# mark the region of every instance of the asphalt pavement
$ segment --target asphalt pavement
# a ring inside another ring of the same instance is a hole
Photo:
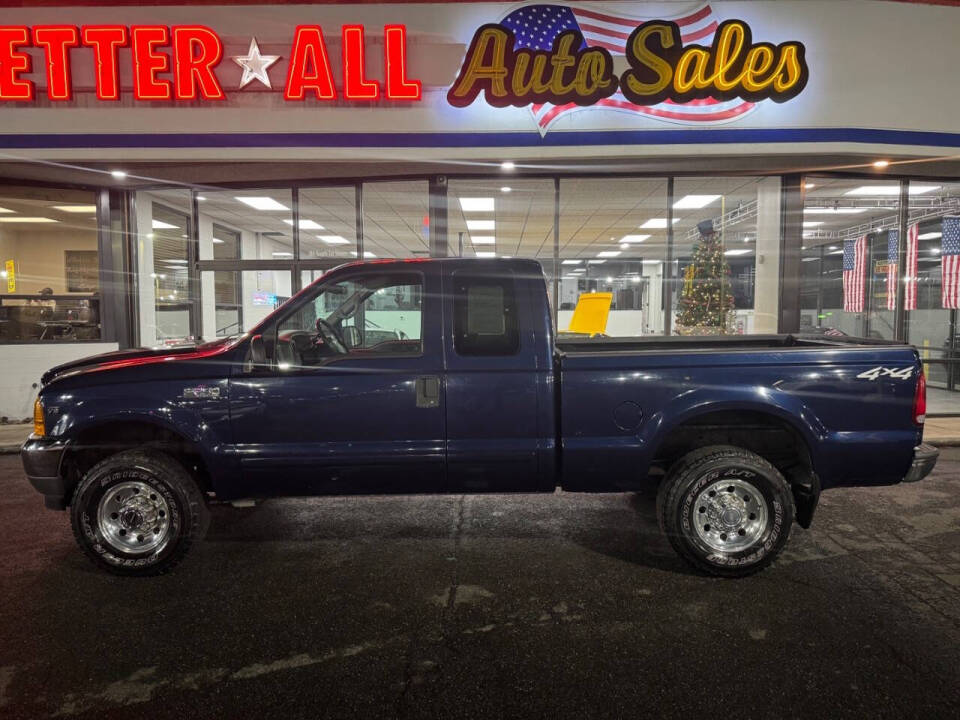
[[[827,492],[811,531],[795,528],[786,553],[772,568],[745,580],[716,580],[693,573],[676,557],[656,527],[653,495],[435,496],[276,500],[251,509],[216,508],[208,538],[171,576],[126,580],[101,573],[75,548],[66,514],[46,510],[23,476],[16,455],[0,456],[0,718],[66,717],[71,718],[590,718],[957,718],[960,705],[960,449],[949,448],[931,477],[917,485]]]

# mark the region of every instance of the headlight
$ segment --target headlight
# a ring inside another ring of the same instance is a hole
[[[40,398],[38,396],[34,405],[34,426],[33,433],[37,436],[45,436],[44,408]]]

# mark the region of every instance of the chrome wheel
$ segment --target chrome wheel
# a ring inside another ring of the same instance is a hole
[[[737,552],[750,547],[759,540],[767,526],[767,505],[760,491],[749,483],[739,479],[725,479],[710,484],[697,497],[693,507],[693,522],[698,538],[713,550],[725,552]]]
[[[170,527],[170,509],[166,500],[160,492],[145,483],[137,481],[127,481],[111,487],[100,500],[97,515],[99,531],[106,543],[113,549],[125,553],[136,554],[154,551],[168,542]]]

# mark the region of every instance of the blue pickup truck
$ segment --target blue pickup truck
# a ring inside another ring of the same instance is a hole
[[[784,547],[794,522],[809,528],[821,490],[842,486],[886,485],[922,479],[935,465],[938,451],[922,443],[926,385],[916,349],[892,343],[785,335],[719,337],[557,338],[541,266],[532,260],[437,260],[357,262],[337,268],[311,284],[246,334],[189,348],[116,352],[56,367],[45,374],[35,409],[35,430],[20,453],[27,475],[50,509],[70,509],[73,531],[82,550],[101,568],[129,576],[169,571],[207,531],[209,504],[282,496],[389,493],[617,492],[658,485],[658,521],[679,554],[701,571],[724,576],[744,576],[769,564]]]

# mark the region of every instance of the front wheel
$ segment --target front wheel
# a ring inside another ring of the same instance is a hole
[[[764,458],[743,448],[717,445],[690,452],[675,463],[662,483],[656,500],[660,526],[677,552],[696,568],[711,574],[728,577],[742,577],[756,572],[770,564],[783,548],[788,540],[794,514],[793,498],[788,484],[780,472]]]
[[[209,514],[200,490],[185,468],[172,457],[158,450],[126,450],[108,457],[88,471],[76,488],[71,506],[71,521],[75,537],[83,552],[101,568],[119,575],[157,575],[167,572],[183,558],[193,543],[203,538],[209,524]]]

